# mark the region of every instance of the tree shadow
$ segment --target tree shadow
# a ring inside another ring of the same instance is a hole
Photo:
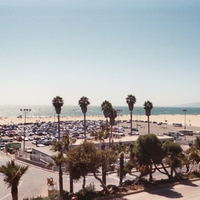
[[[157,186],[156,188],[156,186],[152,189],[150,189],[150,188],[146,190],[148,193],[162,196],[164,197],[173,199],[174,198],[179,198],[183,197],[182,194],[174,190],[173,191],[174,185],[167,185],[169,186],[162,185],[162,187]],[[193,182],[189,180],[184,180],[186,181],[182,181],[177,184],[180,185],[184,185],[194,187],[198,187],[198,185],[193,183]]]
[[[195,187],[198,187],[198,185],[193,183],[193,181],[187,180],[183,181],[182,180],[179,184],[179,185],[183,185]]]
[[[150,194],[157,195],[165,197],[171,199],[175,198],[179,198],[183,197],[181,193],[174,191],[173,188],[169,187],[165,187],[167,188],[163,188],[158,190],[154,189],[156,190],[152,190],[146,191]]]

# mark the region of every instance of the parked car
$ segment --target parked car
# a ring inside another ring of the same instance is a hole
[[[30,147],[26,147],[26,152],[28,153],[32,153],[32,148]]]
[[[45,145],[40,143],[39,143],[35,146],[40,147],[45,147]]]

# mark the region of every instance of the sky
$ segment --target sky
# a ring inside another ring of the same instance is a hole
[[[62,96],[65,105],[78,105],[78,100],[83,96],[89,97],[90,105],[99,106],[105,100],[110,101],[113,106],[126,106],[126,98],[130,93],[136,97],[136,106],[142,106],[144,102],[148,100],[152,102],[154,106],[175,106],[190,103],[200,102],[200,0],[194,0],[106,0],[5,0],[0,0],[0,105],[51,105],[54,96]]]

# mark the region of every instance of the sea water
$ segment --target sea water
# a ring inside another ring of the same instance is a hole
[[[20,110],[21,109],[30,109],[32,110],[26,114],[29,116],[54,116],[55,114],[55,110],[53,106],[51,105],[32,105],[26,106],[12,105],[5,105],[7,106],[0,105],[0,117],[16,117],[23,114]],[[183,114],[191,115],[200,114],[200,108],[198,107],[154,107],[151,112],[152,115],[185,115]],[[78,106],[63,106],[61,112],[61,116],[81,116],[82,114],[81,108]],[[103,113],[100,106],[90,106],[89,104],[87,111],[87,116],[101,116],[104,114]],[[128,106],[117,106],[113,107],[117,110],[119,116],[120,115],[129,115],[130,113]],[[144,115],[145,111],[143,107],[140,107],[136,106],[133,111],[133,115]],[[185,112],[182,110],[186,110]]]

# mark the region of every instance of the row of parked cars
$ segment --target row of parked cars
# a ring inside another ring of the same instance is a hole
[[[58,123],[56,122],[35,122],[37,123],[32,123],[11,125],[0,125],[0,133],[2,137],[5,136],[17,141],[32,141],[32,143],[37,145],[40,146],[45,145],[49,145],[51,144],[53,140],[57,140],[58,138]],[[84,122],[83,120],[79,121],[75,121],[61,121],[60,124],[60,134],[62,138],[62,135],[68,133],[70,137],[75,137],[78,139],[84,138]],[[106,125],[106,122],[102,120],[96,121],[89,121],[89,119],[86,123],[87,129],[86,133],[88,138],[91,138],[90,133],[100,130],[102,124]]]

